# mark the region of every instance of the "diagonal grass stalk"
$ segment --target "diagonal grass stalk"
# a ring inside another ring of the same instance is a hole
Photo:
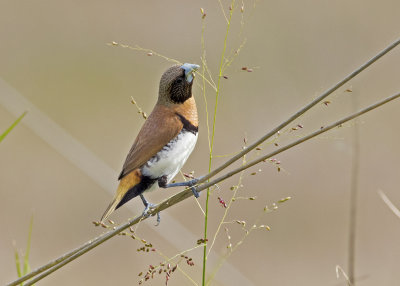
[[[192,190],[188,188],[178,193],[163,201],[148,212],[148,217],[142,215],[130,220],[126,223],[107,233],[87,242],[82,246],[45,265],[23,277],[22,277],[6,285],[9,286],[15,286],[35,276],[36,277],[24,285],[29,286],[39,281],[58,269],[79,257],[99,245],[123,231],[129,227],[134,225],[145,219],[173,206],[188,198],[193,196]],[[278,154],[294,147],[317,136],[343,124],[363,114],[371,111],[400,97],[400,93],[398,93],[382,100],[346,117],[327,126],[299,139],[289,144],[233,170],[222,176],[215,179],[210,182],[196,187],[196,191],[200,192],[224,180],[253,166]]]
[[[20,115],[6,131],[1,134],[0,135],[0,142],[15,128],[22,119],[27,113],[27,111],[26,111]]]
[[[399,38],[362,65],[323,93],[308,104],[296,112],[286,120],[277,126],[255,142],[223,164],[212,171],[200,179],[198,183],[203,183],[223,170],[246,154],[253,150],[261,144],[276,134],[280,130],[288,125],[313,107],[341,87],[359,74],[382,57],[392,50],[400,44],[400,38]]]
[[[400,44],[400,39],[398,39],[392,43],[373,57],[325,92],[308,104],[296,112],[290,117],[275,128],[263,136],[255,142],[226,162],[209,173],[198,182],[203,183],[229,166],[275,134],[275,133],[288,125],[303,114],[367,68]],[[6,285],[15,286],[31,278],[37,276],[34,281],[38,281],[97,246],[106,241],[120,232],[144,219],[143,217],[137,217],[129,221],[117,229],[99,236],[85,243],[79,247],[44,265],[24,276]],[[293,143],[279,149],[261,158],[261,161],[280,153],[308,140],[362,114],[400,97],[400,94],[396,94],[381,101],[350,116],[335,123],[336,125],[328,129],[326,127],[318,131],[313,134],[298,140]],[[192,196],[192,192],[189,188],[165,200],[156,206],[149,214],[154,215],[158,212],[168,208]],[[232,171],[226,175],[220,177],[212,181],[197,187],[197,191],[199,192],[221,181],[238,173],[247,168],[258,163],[253,161],[250,165],[246,165]]]

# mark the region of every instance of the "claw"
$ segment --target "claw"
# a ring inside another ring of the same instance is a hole
[[[196,198],[199,198],[200,194],[197,192],[196,187],[192,186],[191,189],[191,190],[193,194]]]
[[[157,215],[157,223],[154,225],[157,226],[159,225],[161,221],[160,212],[158,212]]]
[[[147,213],[151,210],[151,208],[157,206],[153,204],[148,202],[141,193],[140,196],[145,207],[144,211],[142,213],[143,216],[147,218],[148,217],[151,215]],[[160,213],[159,211],[157,214],[157,222],[156,226],[158,226],[159,225],[161,220]]]
[[[151,208],[155,207],[155,205],[151,203],[146,202],[148,203],[146,205],[145,203],[145,208],[143,212],[142,213],[143,216],[148,217],[149,217],[149,216],[148,212],[152,209]]]

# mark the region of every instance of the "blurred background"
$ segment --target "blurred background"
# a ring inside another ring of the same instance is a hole
[[[0,145],[0,284],[16,279],[13,240],[20,251],[25,249],[31,215],[34,219],[30,255],[31,268],[36,268],[102,233],[105,229],[93,227],[92,221],[99,219],[112,197],[123,161],[143,121],[130,101],[132,95],[147,114],[151,111],[157,97],[159,78],[170,63],[156,56],[108,45],[112,41],[152,49],[178,61],[201,64],[201,8],[205,9],[205,41],[208,64],[216,79],[226,28],[226,22],[218,1],[21,1],[1,0],[0,5],[0,130],[5,130],[25,109],[30,112]],[[399,207],[400,203],[399,101],[395,101],[339,128],[279,155],[281,171],[274,164],[264,163],[249,170],[244,174],[239,196],[257,196],[256,201],[238,200],[233,206],[226,220],[245,220],[249,226],[261,216],[259,224],[270,225],[271,231],[254,230],[232,255],[211,285],[345,285],[344,277],[336,278],[335,267],[339,264],[346,272],[348,265],[349,206],[351,186],[356,185],[358,190],[356,238],[355,275],[357,285],[398,285],[400,256],[400,221],[382,201],[377,192],[381,190]],[[399,1],[244,1],[244,14],[240,12],[241,1],[236,4],[226,52],[235,51],[246,38],[246,43],[223,79],[218,108],[214,155],[228,155],[240,151],[245,141],[253,142],[388,45],[400,36]],[[330,97],[330,103],[318,105],[282,132],[278,144],[283,145],[365,106],[399,91],[400,52],[397,48]],[[135,285],[139,279],[138,273],[164,260],[155,253],[136,252],[143,244],[119,235],[41,281],[39,285]],[[155,227],[155,218],[140,224],[136,233],[168,257],[193,246],[203,235],[204,219],[194,199],[190,199],[163,212],[161,226]],[[198,145],[182,171],[202,175],[208,171],[208,146],[205,103],[200,85],[194,87],[200,117],[200,133]],[[238,182],[237,176],[220,184],[210,199],[210,237],[214,234],[224,211],[217,198],[228,201],[232,193],[229,188]],[[210,274],[227,251],[228,238],[223,229],[213,249],[208,268]],[[116,223],[121,223],[142,211],[141,200],[133,200],[111,216]],[[182,263],[182,269],[201,285],[201,248],[188,254],[195,260],[194,268]],[[180,190],[170,189],[148,194],[148,200],[156,203]],[[288,195],[293,198],[270,214],[263,215],[263,208]],[[227,224],[233,244],[241,240],[244,233],[237,224]],[[175,272],[168,285],[192,285],[183,275]],[[271,144],[264,144],[261,150],[248,156],[249,161],[278,147]],[[214,107],[215,93],[208,87],[206,94],[210,116]],[[165,283],[164,277],[158,277],[146,284],[160,285]],[[213,166],[221,165],[228,157],[215,157]],[[230,2],[221,1],[222,7],[227,14]],[[202,193],[199,202],[204,207],[206,194]],[[305,128],[290,132],[299,123]],[[244,66],[254,72],[241,71]]]

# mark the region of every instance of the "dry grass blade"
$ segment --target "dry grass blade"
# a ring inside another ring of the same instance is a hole
[[[340,276],[340,272],[344,277],[348,286],[352,286],[352,282],[351,284],[349,277],[348,276],[342,268],[338,265],[336,265],[336,275],[339,280]]]
[[[328,90],[323,93],[318,97],[295,113],[286,120],[255,142],[223,164],[208,174],[199,181],[199,183],[203,183],[239,159],[243,156],[259,146],[261,144],[274,135],[280,130],[288,125],[307,111],[320,102],[335,91],[341,87],[360,73],[379,59],[396,47],[400,44],[400,38],[388,46],[361,66],[355,70]]]
[[[250,162],[212,181],[213,182],[202,184],[200,189],[207,188],[224,180],[242,171],[274,156],[293,147],[311,139],[336,127],[340,126],[346,122],[351,120],[361,115],[385,104],[400,97],[400,92],[376,103],[371,105],[370,106],[359,111],[336,122],[322,128],[289,144],[274,151],[268,154]]]
[[[42,279],[63,266],[79,257],[94,248],[131,226],[136,224],[143,220],[147,219],[147,217],[140,216],[133,219],[113,230],[100,236],[99,237],[88,242],[82,246],[42,267],[23,277],[6,285],[9,286],[15,286],[38,274],[38,276],[25,284],[27,286],[31,285],[36,282]],[[208,183],[196,187],[197,192],[200,192],[240,172],[277,154],[287,150],[297,145],[313,138],[363,114],[379,107],[400,97],[400,92],[365,108],[355,113],[325,127],[279,149],[242,166]],[[190,188],[184,190],[165,200],[150,210],[148,214],[152,216],[156,215],[157,213],[170,207],[188,198],[193,196],[192,190]]]
[[[208,174],[199,181],[199,184],[205,182],[232,164],[272,136],[281,129],[285,127],[307,111],[346,83],[400,44],[400,40],[399,38],[361,66],[331,88],[326,91],[317,98],[298,111],[278,126],[229,160]],[[86,252],[93,248],[92,246],[94,242],[101,241],[97,245],[114,236],[114,235],[104,240],[102,239],[106,234],[96,238],[69,252],[43,266],[20,278],[8,284],[8,286],[14,286],[42,273],[42,275],[37,277],[38,278],[42,276],[39,280],[56,270],[55,267],[59,268],[83,254],[81,252],[87,249]],[[191,190],[185,190],[159,204],[152,213],[152,215],[171,206],[191,196]],[[245,169],[239,168],[212,182],[198,187],[198,191],[202,190],[219,182]],[[325,128],[318,133],[306,139],[306,138],[301,139],[274,152],[274,154],[280,153],[321,133],[330,130]],[[398,97],[400,95],[396,95],[379,102],[377,106],[368,108],[363,113],[369,111]],[[124,229],[134,224],[143,219],[139,217],[137,222],[130,224],[133,221],[129,221],[126,225],[129,225],[124,228],[115,230],[116,234]],[[44,276],[44,271],[52,271]],[[361,114],[357,114],[349,120]],[[274,156],[270,154],[266,156]],[[258,163],[257,161],[253,165]]]
[[[382,190],[378,190],[378,193],[383,201],[394,214],[399,218],[400,218],[400,211],[389,199]]]

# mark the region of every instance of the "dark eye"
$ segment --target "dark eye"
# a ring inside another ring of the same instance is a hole
[[[177,78],[175,82],[177,84],[181,84],[183,81],[183,79],[181,78]]]

